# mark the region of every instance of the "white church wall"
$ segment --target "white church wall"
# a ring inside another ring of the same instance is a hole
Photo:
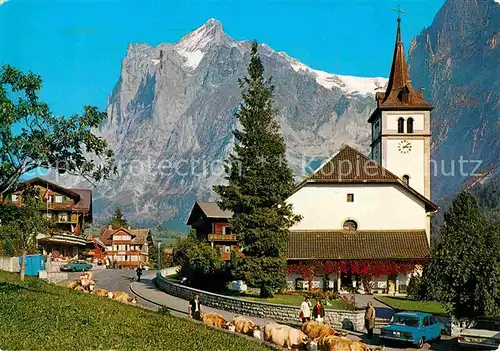
[[[358,225],[358,230],[369,230],[426,229],[426,214],[424,206],[421,202],[408,193],[401,187],[394,184],[331,184],[309,183],[292,195],[287,201],[293,205],[294,212],[303,216],[302,220],[294,225],[290,230],[341,230],[346,219],[354,219]],[[347,202],[346,196],[350,193],[354,194],[354,202]]]
[[[405,127],[404,131],[407,132],[406,127],[406,122],[408,118],[413,118],[413,122],[414,132],[421,132],[425,130],[425,113],[419,112],[421,113],[415,112],[407,112],[389,113],[384,111],[383,114],[386,118],[385,132],[393,133],[398,131],[398,121],[401,117],[405,119]]]

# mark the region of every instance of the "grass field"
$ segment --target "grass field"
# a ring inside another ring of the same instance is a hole
[[[437,302],[427,301],[417,301],[402,297],[393,297],[381,296],[376,298],[394,309],[399,310],[421,311],[424,312],[443,315],[447,313],[446,312],[441,304]]]
[[[62,287],[46,284],[36,279],[28,279],[22,283],[18,280],[17,275],[0,271],[0,349],[49,350],[170,350],[174,351],[183,350],[268,350],[271,349],[255,341],[210,328],[201,324],[123,304],[101,297],[81,293]]]
[[[304,300],[304,296],[300,295],[276,295],[272,298],[261,298],[256,295],[236,295],[230,294],[235,297],[254,301],[271,303],[287,305],[300,306]],[[341,298],[336,300],[327,300],[332,305],[324,305],[324,309],[348,310],[352,310],[351,304],[344,302]],[[313,305],[316,301],[312,298],[311,302]]]

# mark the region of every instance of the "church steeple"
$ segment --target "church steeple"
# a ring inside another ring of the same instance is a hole
[[[401,18],[398,17],[397,22],[397,28],[396,39],[390,75],[386,93],[376,93],[377,107],[381,109],[432,109],[431,105],[425,101],[422,92],[416,92],[413,87],[409,76],[408,67],[406,61],[401,32]]]

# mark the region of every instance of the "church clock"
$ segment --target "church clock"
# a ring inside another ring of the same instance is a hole
[[[411,152],[412,146],[411,142],[406,140],[403,140],[399,142],[398,147],[399,152],[404,153],[402,154],[406,154],[410,152]]]

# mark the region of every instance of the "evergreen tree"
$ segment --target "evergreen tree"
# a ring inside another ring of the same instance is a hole
[[[433,250],[429,266],[425,270],[424,281],[429,299],[435,299],[447,305],[453,316],[459,319],[473,320],[477,317],[485,315],[498,315],[500,303],[500,283],[499,238],[498,229],[482,214],[480,206],[476,198],[468,192],[463,192],[458,195],[444,217],[445,221],[441,233],[441,238]]]
[[[234,231],[238,236],[244,255],[237,267],[235,274],[252,286],[259,287],[261,296],[266,297],[272,296],[277,288],[284,286],[285,282],[286,255],[285,251],[288,238],[288,229],[301,218],[293,214],[291,205],[284,202],[290,196],[294,188],[292,172],[286,161],[284,138],[280,133],[272,98],[273,88],[269,80],[264,79],[264,67],[258,55],[258,45],[255,41],[252,46],[250,62],[248,68],[248,77],[239,80],[243,101],[236,116],[243,128],[233,131],[236,142],[233,151],[225,165],[227,185],[215,186],[214,189],[221,197],[219,204],[222,208],[232,210],[234,214],[231,221]]]
[[[114,228],[126,227],[129,225],[128,224],[122,212],[120,207],[117,207],[114,214],[110,217],[109,225],[111,225],[113,229]]]

